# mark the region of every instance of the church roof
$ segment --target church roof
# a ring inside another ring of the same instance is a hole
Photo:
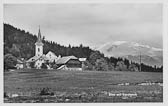
[[[33,62],[37,60],[37,59],[41,57],[38,56],[34,56],[32,57],[28,60],[26,61],[29,62]]]
[[[63,64],[67,63],[70,59],[79,59],[77,57],[73,56],[65,56],[56,61],[56,64]]]
[[[21,64],[24,63],[21,59],[17,59],[17,63]]]

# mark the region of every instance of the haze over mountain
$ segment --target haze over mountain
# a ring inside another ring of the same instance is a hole
[[[161,48],[157,48],[149,46],[150,45],[145,45],[134,42],[124,41],[111,41],[113,42],[108,42],[96,48],[98,50],[99,50],[105,54],[106,56],[111,57],[109,56],[120,57],[124,57],[130,60],[135,62],[139,62],[140,60],[140,53],[141,55],[141,59],[143,63],[151,65],[155,65],[159,66],[163,64],[163,52]]]

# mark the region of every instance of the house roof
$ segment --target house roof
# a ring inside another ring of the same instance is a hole
[[[35,56],[29,59],[27,62],[34,62],[41,58],[41,59],[48,60],[48,58],[44,55],[40,56]]]
[[[51,55],[58,57],[55,55],[56,54],[50,51],[45,55],[51,54],[53,54]]]
[[[70,59],[79,59],[77,57],[73,56],[65,56],[61,58],[56,61],[56,64],[63,64],[67,63]]]
[[[41,57],[38,56],[34,56],[32,57],[28,60],[26,61],[29,62],[33,62],[37,60],[37,59]]]
[[[22,60],[18,59],[17,58],[17,63],[21,63],[20,64],[24,63]]]

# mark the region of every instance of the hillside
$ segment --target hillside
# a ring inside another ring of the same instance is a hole
[[[14,27],[8,24],[4,24],[4,52],[5,54],[9,53],[13,54],[16,57],[21,57],[27,59],[28,59],[33,56],[34,56],[35,52],[35,45],[34,45],[37,39],[37,36],[25,31]],[[44,35],[43,37],[44,49],[44,54],[45,54],[49,51],[50,51],[54,52],[57,56],[59,55],[63,56],[68,55],[73,55],[77,57],[84,57],[89,58],[91,52],[95,52],[92,50],[88,47],[84,47],[82,44],[77,47],[71,47],[71,45],[70,45],[67,47],[64,46],[51,41],[48,41],[44,39]]]

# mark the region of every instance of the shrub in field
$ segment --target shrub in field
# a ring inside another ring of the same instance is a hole
[[[40,91],[40,95],[51,95],[51,96],[55,94],[48,89],[50,88],[44,88]]]

